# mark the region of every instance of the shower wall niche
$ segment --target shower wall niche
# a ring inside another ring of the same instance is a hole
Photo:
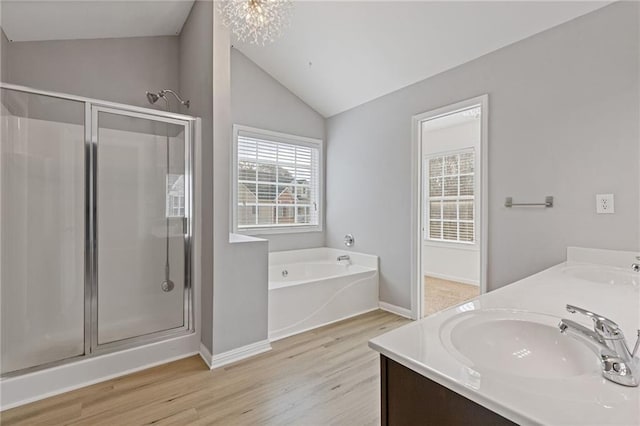
[[[36,90],[2,83],[0,91],[0,240],[1,374],[7,376],[193,332],[193,299],[191,286],[192,150],[196,119],[189,116]],[[175,286],[169,291],[161,285],[168,276]]]

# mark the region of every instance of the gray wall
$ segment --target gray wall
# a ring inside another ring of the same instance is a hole
[[[3,30],[0,27],[0,81],[6,81],[8,68],[7,65],[7,60],[9,45],[10,43],[5,34]]]
[[[200,158],[196,158],[196,162],[200,167],[202,186],[194,188],[197,192],[196,203],[201,203],[203,215],[200,230],[196,231],[201,243],[201,315],[201,342],[212,352],[213,326],[213,167],[212,161],[213,155],[213,3],[209,1],[196,1],[183,27],[179,40],[179,88],[182,95],[191,101],[189,113],[202,118],[202,134]]]
[[[411,116],[485,93],[489,93],[489,289],[495,289],[564,260],[566,247],[570,245],[616,249],[636,250],[640,249],[639,164],[639,14],[637,3],[617,3],[328,119],[327,178],[327,244],[332,247],[341,247],[344,233],[354,233],[357,243],[354,250],[380,255],[381,280],[380,299],[405,308],[411,307],[410,256]],[[503,207],[505,195],[528,201],[542,200],[545,195],[555,195],[557,204],[551,209],[507,209]],[[616,214],[612,215],[595,215],[595,193],[615,193]]]
[[[319,114],[239,51],[231,48],[231,115],[233,123],[274,131],[325,140],[325,119]],[[269,250],[274,251],[325,246],[325,236],[324,232],[309,233],[270,235],[260,236],[269,240]]]
[[[227,29],[215,19],[213,3],[209,1],[196,1],[184,26],[180,38],[180,89],[192,102],[191,113],[201,117],[203,130],[200,162],[202,169],[202,187],[197,190],[203,205],[202,244],[201,341],[210,353],[216,355],[240,347],[267,339],[267,327],[268,289],[267,276],[268,246],[266,241],[231,243],[229,233],[229,199],[230,177],[229,161],[231,153],[230,74],[229,37]]]
[[[22,42],[9,42],[6,73],[3,77],[5,82],[43,89],[139,106],[149,106],[145,96],[145,90],[155,91],[165,88],[177,88],[179,83],[178,58],[179,40],[175,35],[165,37],[147,37],[112,39]]]
[[[268,246],[266,241],[254,242],[230,243],[229,237],[230,171],[230,163],[232,142],[231,97],[231,77],[230,38],[228,29],[221,23],[220,16],[215,12],[214,17],[214,47],[213,70],[214,84],[213,117],[214,146],[213,155],[213,204],[214,208],[213,221],[214,274],[213,279],[213,343],[212,354],[218,354],[253,343],[266,340],[268,336],[267,322],[268,316],[268,289],[267,274]]]

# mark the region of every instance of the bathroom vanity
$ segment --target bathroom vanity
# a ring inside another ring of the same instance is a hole
[[[451,425],[455,424],[476,425],[514,425],[514,423],[494,412],[429,379],[386,356],[381,355],[381,425],[416,425],[420,424],[435,425]]]
[[[601,360],[603,348],[574,333],[561,333],[558,326],[561,319],[569,319],[593,331],[594,323],[588,316],[567,311],[566,304],[576,305],[612,319],[626,337],[629,349],[633,350],[640,323],[640,273],[632,271],[630,264],[637,263],[637,253],[573,248],[568,248],[566,262],[468,302],[407,325],[371,340],[368,345],[381,354],[382,425],[441,424],[559,424],[640,425],[640,388],[620,385],[604,378]]]

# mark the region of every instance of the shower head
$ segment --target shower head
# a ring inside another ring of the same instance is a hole
[[[190,100],[183,100],[177,93],[172,90],[168,89],[164,89],[156,93],[146,92],[147,100],[148,98],[149,103],[154,104],[161,98],[168,102],[166,95],[168,93],[172,95],[184,106],[188,108],[190,107]]]
[[[149,92],[147,90],[146,95],[146,96],[150,104],[155,104],[160,98],[160,96],[158,94]]]

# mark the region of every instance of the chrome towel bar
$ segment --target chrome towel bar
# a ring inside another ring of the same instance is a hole
[[[506,197],[504,206],[508,208],[520,206],[539,206],[547,208],[553,207],[554,200],[554,196],[546,196],[545,198],[545,202],[543,203],[514,203],[512,197]]]

